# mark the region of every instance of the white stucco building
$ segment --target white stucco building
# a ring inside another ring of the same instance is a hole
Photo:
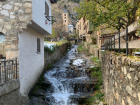
[[[73,29],[74,29],[73,25],[68,25],[68,30],[69,34],[73,34]]]
[[[7,60],[10,59],[18,58],[19,64],[19,70],[20,90],[20,94],[24,96],[27,96],[30,90],[38,79],[43,71],[44,67],[44,36],[52,34],[51,7],[51,3],[55,3],[55,1],[53,0],[4,0],[0,2],[0,7],[3,7],[0,11],[0,25],[1,23],[0,30],[0,38],[3,38],[3,42],[1,39],[0,42],[0,51],[1,59],[4,57],[2,56],[6,57]],[[5,43],[3,48],[3,43]]]

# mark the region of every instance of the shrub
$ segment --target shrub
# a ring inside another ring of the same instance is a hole
[[[50,48],[46,46],[44,46],[44,51],[50,53],[56,52],[55,51],[55,47],[53,47],[53,49]]]
[[[78,52],[80,52],[84,51],[83,45],[80,45],[78,48]]]

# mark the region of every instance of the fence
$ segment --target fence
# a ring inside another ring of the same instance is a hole
[[[11,60],[5,60],[7,59],[0,60],[0,84],[1,84],[14,79],[16,79],[20,76],[17,75],[19,75],[18,71],[19,73],[18,67],[19,63],[18,65],[17,59],[18,58]]]
[[[140,41],[138,40],[134,40],[128,41],[128,34],[135,32],[139,27],[140,29],[140,26],[138,22],[138,21],[135,22],[129,26],[127,26],[125,30],[121,32],[119,30],[118,34],[112,37],[107,41],[101,45],[101,49],[104,50],[104,49],[107,50],[112,51],[114,49],[115,52],[115,49],[119,49],[118,51],[120,54],[120,49],[122,48],[126,48],[126,54],[128,57],[128,48],[140,48],[139,44],[140,46]],[[120,40],[121,37],[125,37],[125,43],[121,43]],[[115,43],[115,40],[118,39],[118,44]]]

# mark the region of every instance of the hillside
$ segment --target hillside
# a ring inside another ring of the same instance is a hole
[[[62,23],[62,14],[64,9],[66,8],[69,14],[69,23],[73,24],[75,27],[75,25],[77,18],[77,14],[76,10],[73,9],[78,6],[79,6],[79,4],[80,0],[59,0],[57,3],[52,5],[52,16],[54,16],[54,18],[57,22],[54,23],[53,26],[57,26],[58,24]]]

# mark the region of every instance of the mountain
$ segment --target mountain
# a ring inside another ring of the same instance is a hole
[[[51,7],[52,11],[52,16],[54,16],[54,20],[58,21],[54,23],[53,26],[57,26],[59,24],[63,22],[62,19],[62,14],[65,8],[68,12],[69,14],[69,23],[70,23],[75,26],[76,24],[77,17],[77,13],[76,10],[73,9],[78,6],[80,5],[78,4],[82,1],[78,0],[58,0],[56,4],[52,4],[52,9]]]

